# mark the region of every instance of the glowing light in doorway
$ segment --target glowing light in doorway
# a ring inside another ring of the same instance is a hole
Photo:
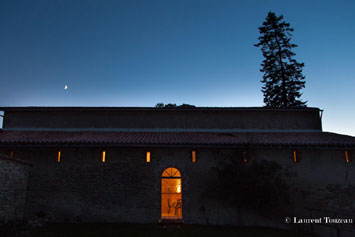
[[[176,191],[177,193],[181,193],[181,179],[176,179]]]

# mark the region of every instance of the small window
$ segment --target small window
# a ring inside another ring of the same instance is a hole
[[[150,161],[150,152],[148,152],[150,151],[146,152],[146,162],[149,163]]]
[[[297,161],[297,153],[294,149],[293,154],[293,160],[295,164]]]
[[[192,151],[192,162],[195,163],[196,161],[196,151]]]
[[[10,153],[10,157],[13,158],[14,156],[14,151],[11,151]]]
[[[106,151],[102,151],[102,162],[105,162]]]
[[[347,150],[345,150],[345,157],[346,163],[350,163],[349,155]]]
[[[58,163],[62,162],[61,161],[61,151],[58,151],[57,160]]]

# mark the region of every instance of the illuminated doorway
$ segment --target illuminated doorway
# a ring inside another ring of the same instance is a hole
[[[181,174],[179,170],[173,167],[169,167],[163,171],[161,180],[162,184],[161,191],[161,215],[162,219],[182,219],[182,195],[181,178]]]

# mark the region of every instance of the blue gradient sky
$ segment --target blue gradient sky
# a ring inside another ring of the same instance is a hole
[[[306,1],[264,0],[252,1],[202,0],[174,1],[170,0],[114,1],[53,1],[11,1],[0,1],[0,106],[153,106],[158,102],[179,104],[186,103],[202,106],[263,106],[260,80],[263,74],[259,72],[262,57],[260,49],[253,46],[259,34],[258,30],[270,10],[283,15],[295,30],[293,40],[299,47],[295,50],[297,60],[305,63],[306,88],[302,99],[308,100],[308,106],[324,109],[323,130],[355,135],[355,1],[334,1],[318,0]],[[70,87],[64,91],[65,83]]]

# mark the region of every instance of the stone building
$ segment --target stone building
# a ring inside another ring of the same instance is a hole
[[[185,223],[227,225],[248,225],[288,227],[297,225],[285,223],[285,217],[309,218],[311,211],[313,216],[319,211],[334,211],[347,214],[355,212],[355,174],[354,161],[355,137],[322,131],[322,112],[317,108],[281,109],[255,108],[175,108],[91,107],[0,107],[4,114],[3,128],[0,134],[0,153],[31,163],[27,189],[20,189],[25,199],[23,217],[29,219],[41,213],[54,222],[114,222],[155,223],[168,220],[181,221]],[[26,176],[26,171],[19,176]],[[0,205],[5,205],[2,199]]]

